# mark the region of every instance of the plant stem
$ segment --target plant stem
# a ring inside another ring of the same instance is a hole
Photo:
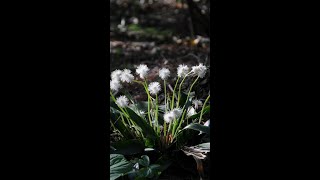
[[[126,118],[130,118],[127,112],[125,111],[124,110],[122,107],[118,106],[121,111],[123,112],[126,117]],[[116,104],[116,101],[115,97],[114,97],[112,92],[110,90],[110,94],[112,99]]]
[[[190,87],[189,91],[187,95],[187,102],[190,95],[192,89],[195,84],[199,78],[199,75],[195,80]],[[184,108],[186,104],[185,102],[184,106]]]
[[[110,118],[110,123],[114,130],[115,132],[117,129],[113,123],[111,119]]]
[[[205,106],[210,97],[210,94],[206,99],[203,105],[200,116],[199,121],[200,124],[202,117]]]
[[[166,95],[166,81],[164,79],[164,86],[165,100],[165,112],[167,112],[167,108]]]
[[[179,75],[176,81],[176,83],[174,87],[172,98],[171,106],[171,110],[172,110],[174,106],[174,102],[175,92],[178,82],[180,78]]]
[[[167,124],[168,123],[164,122],[164,126],[163,130],[164,136],[166,136]]]
[[[125,124],[127,124],[124,119],[122,114],[120,112],[120,116],[124,125],[125,125],[126,130],[130,133],[131,136],[132,134],[132,133],[130,129],[127,128],[129,127]],[[130,127],[130,122],[129,125]]]
[[[152,122],[150,112],[150,94],[149,94],[146,80],[145,79],[144,86],[145,90],[148,96],[148,113],[147,111],[148,115],[149,123],[152,128]]]
[[[155,121],[158,134],[160,134],[160,127],[158,121],[158,96],[156,93],[156,104],[155,117]]]
[[[186,112],[186,111],[185,109],[180,120],[179,124],[174,133],[174,136],[173,137],[175,138],[179,129],[180,129],[182,123],[183,123]]]
[[[167,143],[170,133],[171,128],[172,130],[172,120],[169,124],[168,129],[167,133],[168,131],[167,135],[166,139],[165,137]],[[168,144],[169,144],[169,143],[168,142]]]
[[[181,96],[181,88],[183,83],[187,76],[187,74],[180,83],[179,87],[178,98],[176,105],[177,109],[179,107],[179,103]]]
[[[189,73],[185,75],[185,76],[181,82],[179,86],[179,90],[177,104],[177,109],[179,106],[179,102],[180,104],[179,100],[180,102],[181,92],[181,88],[183,83],[187,76],[188,77],[191,73],[190,71]]]

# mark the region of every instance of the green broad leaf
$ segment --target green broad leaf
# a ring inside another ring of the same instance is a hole
[[[149,178],[152,178],[154,175],[152,169],[150,167],[146,167],[139,170],[140,177],[141,176]]]
[[[171,159],[167,158],[166,158],[163,156],[161,156],[155,163],[160,165],[160,166],[158,170],[158,171],[162,171],[161,172],[167,169],[172,163]]]
[[[137,176],[139,177],[135,177],[134,180],[146,180],[146,178],[142,176]]]
[[[183,92],[181,92],[181,98],[180,96],[179,106],[182,107],[184,106],[187,101],[187,94]]]
[[[142,130],[139,126],[133,125],[132,124],[132,128],[137,130],[141,132]]]
[[[210,135],[210,127],[202,125],[198,123],[192,123],[188,125],[181,130],[181,131],[189,129],[195,130],[206,133]]]
[[[140,141],[136,139],[132,139],[128,140],[120,141],[113,143],[112,142],[112,146],[117,150],[115,150],[112,152],[116,154],[128,155],[132,155],[136,154],[141,153],[143,152],[145,148],[144,144]]]
[[[201,114],[201,112],[202,108],[198,113],[191,116],[188,118],[192,120],[193,119],[199,118]],[[210,105],[209,105],[205,107],[203,111],[203,115],[204,115],[210,112]]]
[[[126,160],[124,156],[120,154],[110,154],[110,180],[114,180],[120,177],[125,175],[131,171],[133,167],[133,164],[132,164]]]
[[[149,166],[142,170],[141,174],[145,177],[151,178],[154,179],[158,179],[159,175],[162,173],[161,168],[162,167],[158,164],[153,164]]]
[[[123,123],[121,119],[120,120],[119,112],[117,112],[114,108],[110,107],[110,119],[116,128],[117,129],[119,130],[121,134],[126,138],[124,139],[130,139],[134,138]]]
[[[143,111],[146,112],[148,111],[148,101],[140,101],[135,104],[136,108],[138,108],[138,109]]]
[[[140,160],[139,158],[139,164],[143,166],[148,167],[150,163],[150,160],[148,156],[147,155],[142,155]]]
[[[112,100],[110,100],[110,107],[114,108],[115,109],[120,112],[121,112],[121,111],[117,104]],[[110,99],[111,99],[111,98],[110,97]]]
[[[146,137],[148,138],[144,138],[144,141],[145,147],[152,148],[155,146],[155,139],[154,138]]]
[[[161,165],[157,164],[153,164],[149,166],[153,171],[160,171],[161,169]]]
[[[137,125],[142,129],[142,132],[145,137],[150,137],[155,139],[157,136],[154,130],[143,118],[138,115],[131,109],[127,107],[128,108],[125,108],[128,113],[129,116],[136,124]]]

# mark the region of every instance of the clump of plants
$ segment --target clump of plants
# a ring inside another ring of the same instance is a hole
[[[206,158],[206,153],[210,152],[210,121],[207,116],[210,110],[210,106],[209,101],[210,97],[209,92],[205,100],[198,100],[196,96],[191,92],[196,86],[198,80],[205,77],[207,73],[208,67],[201,64],[190,68],[186,65],[179,65],[177,68],[177,78],[173,89],[168,88],[168,78],[173,78],[175,75],[166,68],[159,69],[158,76],[159,81],[148,82],[147,77],[150,71],[147,65],[141,64],[135,69],[136,78],[130,69],[116,70],[111,73],[110,88],[110,123],[114,133],[117,133],[120,140],[111,144],[110,165],[111,174],[109,179],[115,179],[122,176],[125,176],[131,179],[157,179],[164,170],[169,167],[172,162],[174,152],[181,151],[195,159],[200,177],[204,176],[202,164],[202,160]],[[144,90],[147,96],[146,101],[136,101],[128,91],[128,86],[141,86]],[[188,85],[188,89],[183,90],[182,86],[187,78],[192,78],[192,84]],[[200,144],[190,144],[190,139],[200,137]],[[125,157],[132,159],[127,161]],[[155,159],[153,162],[149,159]],[[162,98],[159,98],[160,94]]]

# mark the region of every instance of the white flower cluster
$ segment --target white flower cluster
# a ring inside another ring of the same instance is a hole
[[[133,75],[129,69],[119,70],[117,69],[111,73],[111,77],[110,86],[111,90],[116,91],[117,91],[122,88],[121,82],[122,83],[130,83],[134,80],[134,76]],[[190,72],[190,68],[186,65],[182,64],[178,66],[177,71],[177,73],[178,77],[182,77],[183,78],[191,74],[194,76],[198,76],[198,77],[202,78],[205,76],[207,69],[208,68],[201,63],[197,66],[193,66]],[[136,73],[138,74],[141,79],[146,79],[148,74],[150,70],[147,65],[143,64],[140,64],[136,69]],[[167,80],[170,75],[170,70],[166,68],[163,68],[159,70],[159,77],[163,80]],[[149,85],[151,88],[150,93],[153,94],[157,94],[161,90],[160,85],[153,83]]]
[[[134,76],[129,69],[118,70],[118,69],[111,73],[110,89],[114,91],[118,91],[124,86],[120,83],[130,83],[134,80]],[[178,66],[177,71],[177,75],[183,78],[191,74],[198,77],[203,78],[205,75],[208,68],[201,63],[197,66],[193,66],[191,69],[186,65],[182,64]],[[165,122],[170,123],[171,121],[180,117],[182,112],[181,108],[176,108],[165,114],[164,117]],[[141,79],[146,79],[148,74],[150,70],[147,65],[141,64],[136,68],[136,72]],[[161,90],[161,86],[159,82],[151,82],[148,87],[150,94],[154,95],[158,95]],[[189,117],[195,114],[197,109],[202,105],[202,101],[194,99],[192,103],[193,103],[194,107],[189,107],[187,111],[187,116]],[[115,100],[119,107],[124,107],[128,106],[129,102],[128,98],[125,96],[120,96]],[[159,69],[159,77],[163,80],[167,80],[170,75],[170,70],[166,68]],[[139,114],[144,114],[143,112]]]
[[[193,66],[191,71],[194,76],[198,76],[198,77],[202,78],[204,77],[206,73],[207,67],[205,66],[201,63],[197,66]]]
[[[147,65],[142,64],[138,66],[136,70],[136,73],[139,74],[139,75],[141,79],[145,79],[146,78],[149,71],[149,67],[148,69]]]
[[[127,69],[124,69],[120,76],[120,80],[123,82],[131,83],[134,79],[134,77],[131,73],[131,70]]]
[[[150,82],[148,89],[150,93],[150,94],[157,95],[161,89],[160,83],[156,82],[152,82],[151,84]]]
[[[166,80],[170,75],[170,73],[169,69],[165,68],[163,68],[159,70],[159,76],[162,80]]]
[[[181,64],[183,65],[179,65],[177,69],[178,78],[179,77],[185,77],[189,72],[189,67],[187,65]]]
[[[131,74],[131,70],[126,69],[122,70],[118,70],[118,69],[111,73],[110,88],[111,90],[115,91],[119,91],[122,87],[121,81],[123,83],[130,83],[134,80],[134,76]]]
[[[116,100],[117,105],[120,107],[127,107],[129,105],[129,101],[127,97],[122,95],[123,96],[119,96]]]
[[[190,74],[188,73],[192,73],[193,76],[197,76],[201,78],[205,77],[206,71],[207,71],[207,67],[205,66],[201,63],[197,66],[193,66],[191,71],[190,72],[190,68],[186,65],[183,64],[178,66],[177,71],[178,77],[182,77],[182,78],[188,75]]]
[[[119,81],[115,79],[111,80],[110,81],[110,89],[115,90],[113,91],[117,91],[122,88],[122,86],[120,82],[121,81]]]

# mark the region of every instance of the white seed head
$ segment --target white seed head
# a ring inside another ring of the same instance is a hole
[[[141,79],[145,79],[146,78],[149,71],[149,67],[148,69],[147,65],[142,64],[138,66],[136,70],[136,73],[139,74],[139,75]]]
[[[163,68],[159,70],[159,76],[162,80],[166,80],[170,75],[170,73],[169,69],[165,68]]]
[[[111,80],[110,81],[110,89],[116,91],[117,91],[122,88],[122,86],[119,80],[115,79]]]
[[[134,77],[131,73],[131,70],[125,69],[124,69],[121,74],[120,76],[120,80],[123,82],[131,83],[134,79]]]
[[[127,107],[129,105],[129,101],[127,97],[123,95],[121,96],[119,96],[116,100],[117,105],[120,107]]]
[[[166,123],[168,123],[172,122],[175,118],[175,113],[174,115],[173,111],[169,111],[171,112],[167,112],[164,116],[164,119]]]
[[[191,71],[194,76],[200,76],[198,77],[203,78],[205,76],[207,69],[206,65],[205,67],[201,62],[198,66],[193,66]]]
[[[195,110],[191,105],[188,109],[187,117],[190,117],[194,115],[195,113],[196,115],[196,111]]]
[[[168,123],[172,122],[174,119],[178,119],[181,115],[182,114],[182,110],[180,108],[176,108],[172,110],[166,113],[165,112],[164,119],[166,123]]]
[[[192,103],[195,107],[195,109],[198,109],[200,105],[201,107],[203,105],[202,101],[198,100],[197,101],[196,99],[192,101]]]
[[[151,82],[153,83],[150,83],[148,88],[150,93],[151,94],[155,95],[159,93],[160,90],[161,92],[161,88],[160,83],[156,82]]]
[[[116,80],[120,81],[120,76],[122,72],[123,71],[116,69],[118,70],[114,70],[111,74],[111,78],[112,80]]]
[[[189,67],[186,65],[182,65],[184,64],[180,65],[179,65],[177,69],[178,78],[179,77],[185,77],[189,72]]]
[[[175,114],[175,118],[178,119],[182,114],[182,109],[180,108],[176,108],[171,111]]]

